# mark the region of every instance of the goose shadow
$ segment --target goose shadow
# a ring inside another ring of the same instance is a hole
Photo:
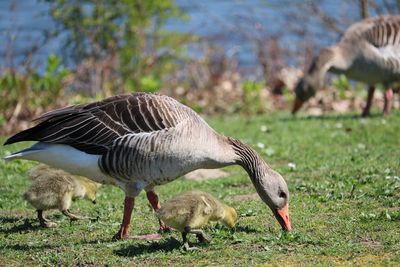
[[[0,218],[0,224],[2,225],[5,223],[16,223],[19,221],[23,220],[24,221],[20,224],[15,225],[8,229],[4,229],[2,228],[0,229],[0,233],[7,234],[11,234],[18,233],[26,231],[33,231],[41,229],[43,229],[44,228],[37,224],[36,225],[32,224],[32,220],[25,218],[25,219],[9,217],[7,218]]]
[[[16,244],[14,245],[8,245],[6,246],[8,250],[23,251],[41,250],[48,249],[53,249],[56,247],[48,244],[36,245],[20,244]]]
[[[11,223],[15,223],[21,220],[23,220],[19,217],[0,217],[0,224]]]
[[[252,233],[259,233],[261,232],[247,225],[245,226],[237,225],[235,228],[235,232],[239,232]]]
[[[115,249],[113,253],[118,256],[125,257],[132,257],[141,255],[145,254],[149,254],[157,251],[161,251],[168,252],[178,249],[182,246],[180,242],[176,239],[172,237],[171,237],[167,239],[166,240],[149,243],[139,243],[131,244],[122,248],[116,250]]]
[[[281,121],[287,122],[298,121],[298,120],[303,121],[308,121],[317,120],[326,121],[333,120],[331,121],[338,120],[350,120],[365,119],[369,119],[373,118],[382,117],[382,113],[373,113],[368,117],[364,118],[359,114],[331,114],[315,116],[307,115],[309,116],[302,116],[292,115],[278,119]]]
[[[101,238],[97,237],[93,239],[88,240],[86,239],[79,241],[74,244],[78,245],[82,245],[89,244],[95,245],[100,244],[114,244],[119,241],[114,241],[112,236],[109,237],[103,237]]]

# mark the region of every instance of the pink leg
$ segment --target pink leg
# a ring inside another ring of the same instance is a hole
[[[126,196],[124,202],[124,211],[122,223],[121,227],[117,234],[114,237],[115,240],[125,239],[129,237],[130,224],[131,216],[134,205],[134,198]]]
[[[390,88],[386,90],[384,94],[384,104],[383,115],[385,116],[389,115],[391,108],[392,104],[393,92],[394,91]]]
[[[121,227],[117,234],[113,237],[114,240],[129,239],[151,240],[158,240],[162,237],[161,236],[157,234],[151,234],[139,236],[134,236],[130,237],[129,235],[131,216],[134,205],[134,198],[126,196],[124,202],[124,213],[122,222]]]
[[[161,207],[158,196],[153,190],[150,190],[146,192],[146,194],[147,198],[154,210],[156,211],[161,208]],[[158,230],[161,232],[168,232],[172,230],[173,229],[169,227],[165,225],[165,224],[163,221],[159,220],[160,229]]]
[[[375,88],[374,86],[370,86],[368,90],[367,102],[365,107],[362,113],[362,117],[365,117],[370,116],[370,110],[372,103],[373,98],[375,90]]]
[[[146,192],[146,194],[147,198],[154,210],[157,210],[161,208],[161,204],[160,206],[158,195],[153,191],[150,191]]]

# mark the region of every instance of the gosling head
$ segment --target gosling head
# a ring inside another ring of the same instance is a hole
[[[238,220],[238,215],[235,209],[229,206],[225,206],[224,209],[224,217],[222,221],[227,227],[232,228],[235,226]]]
[[[88,182],[89,183],[84,183],[85,191],[86,189],[85,198],[90,201],[94,204],[96,204],[96,197],[97,189],[100,187],[95,184],[96,183]]]
[[[90,201],[94,204],[96,204],[96,193],[94,192],[87,192],[87,194],[85,196],[86,199]]]

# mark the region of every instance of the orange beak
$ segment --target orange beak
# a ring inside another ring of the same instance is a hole
[[[275,211],[275,216],[282,227],[283,230],[287,231],[291,231],[291,225],[289,217],[288,203],[284,207]]]
[[[304,102],[304,101],[301,100],[296,97],[293,107],[292,112],[293,115],[301,108]]]

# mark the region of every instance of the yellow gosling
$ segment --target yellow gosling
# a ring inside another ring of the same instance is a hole
[[[77,198],[85,198],[95,203],[97,190],[101,185],[83,177],[72,175],[64,171],[52,168],[43,164],[41,164],[28,171],[28,175],[33,181],[32,185],[27,189],[23,195],[24,199],[37,209],[38,218],[41,226],[46,227],[54,227],[58,225],[44,217],[43,211],[51,209],[58,209],[72,220],[84,219],[83,218],[70,212],[70,207],[72,199]]]
[[[166,225],[176,229],[182,233],[183,245],[186,250],[193,250],[198,248],[189,246],[187,239],[187,234],[191,233],[195,234],[200,242],[209,242],[209,239],[200,228],[205,225],[210,221],[220,221],[229,228],[233,228],[237,222],[238,216],[235,209],[222,203],[211,195],[207,193],[199,191],[191,191],[175,197],[166,202],[156,213],[158,218],[166,223]]]

